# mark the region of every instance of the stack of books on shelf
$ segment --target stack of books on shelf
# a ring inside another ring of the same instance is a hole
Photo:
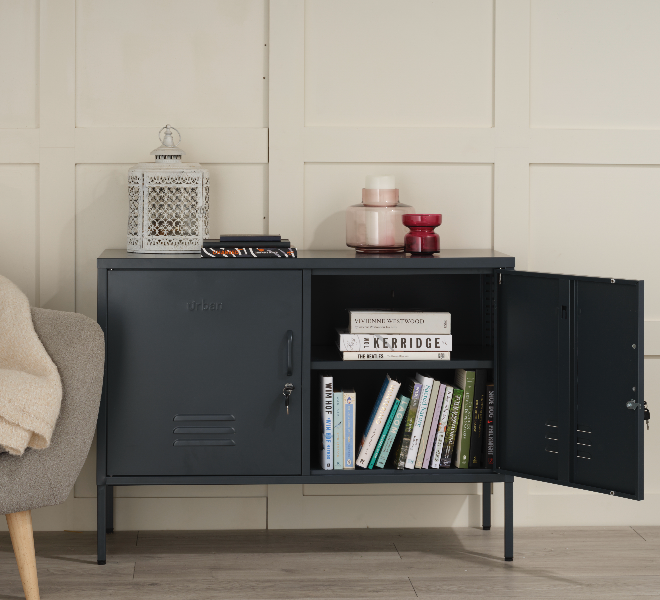
[[[343,356],[343,360],[450,360],[452,346],[451,323],[451,314],[446,312],[433,312],[411,311],[405,312],[373,310],[371,311],[349,311],[349,328],[337,330],[337,345]]]
[[[333,387],[333,376],[322,375],[322,424],[321,463],[323,469],[385,468],[408,469],[471,468],[491,468],[493,464],[494,436],[494,384],[487,384],[487,371],[483,369],[472,370],[456,369],[452,385],[419,373],[401,383],[388,375],[386,376],[356,450],[355,413],[356,395],[354,390],[338,390]]]
[[[204,239],[200,255],[205,258],[297,258],[297,249],[292,247],[289,239],[282,239],[280,235],[240,234],[224,234],[218,239]]]

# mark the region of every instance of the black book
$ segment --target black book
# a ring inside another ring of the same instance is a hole
[[[243,247],[239,248],[223,247],[205,247],[201,249],[201,258],[297,258],[297,249],[291,248],[253,247],[255,248]]]
[[[203,240],[203,248],[235,247],[248,248],[291,248],[292,246],[290,240],[286,239],[281,239],[278,241],[269,241],[261,242],[253,240],[237,241],[222,240],[224,239],[207,239]]]
[[[472,429],[470,441],[469,468],[482,468],[482,450],[483,432],[484,410],[486,399],[486,383],[487,371],[484,369],[477,369],[475,376],[475,387],[473,407]]]
[[[487,384],[487,394],[486,403],[484,409],[484,428],[482,455],[482,463],[484,468],[492,468],[494,465],[494,438],[495,416],[495,392],[493,383]]]
[[[219,240],[221,243],[232,242],[253,242],[262,244],[266,242],[279,242],[282,240],[281,235],[277,234],[221,234]]]

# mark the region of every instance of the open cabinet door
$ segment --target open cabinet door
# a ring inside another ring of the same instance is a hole
[[[640,500],[643,496],[643,282],[510,271],[501,271],[498,288],[497,323],[497,385],[498,419],[495,463],[499,472]]]

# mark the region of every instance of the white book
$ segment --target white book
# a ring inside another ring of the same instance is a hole
[[[417,372],[415,380],[422,384],[417,414],[416,415],[405,465],[405,469],[414,469],[417,456],[420,445],[424,425],[428,409],[429,402],[434,380],[431,378],[423,376]]]
[[[446,385],[443,403],[439,421],[435,443],[435,445],[432,456],[431,468],[437,469],[440,465],[440,460],[444,443],[453,392],[454,388],[450,385]]]
[[[411,334],[451,334],[451,314],[446,312],[402,311],[388,311],[371,310],[367,311],[349,311],[349,333],[383,333],[388,334],[392,333]]]
[[[333,389],[333,376],[321,375],[321,408],[322,422],[321,451],[321,465],[324,470],[332,470],[334,466],[333,455],[333,415],[334,409],[333,402],[334,398]]]
[[[451,352],[395,352],[391,351],[387,352],[351,352],[343,351],[343,360],[357,361],[360,360],[373,360],[371,361],[385,360],[408,361],[413,360],[417,361],[426,360],[430,361],[443,360],[451,360]]]
[[[447,352],[452,350],[452,334],[370,334],[348,333],[348,329],[337,329],[337,343],[340,351],[407,351],[430,352]]]
[[[380,403],[368,427],[368,431],[365,435],[359,455],[356,462],[357,466],[367,468],[371,458],[388,417],[399,389],[401,383],[387,376],[387,386],[380,400]]]
[[[415,463],[415,468],[420,469],[422,468],[432,422],[435,415],[435,411],[440,383],[434,379],[428,406],[421,439]]]
[[[343,428],[343,392],[339,389],[334,389],[333,396],[333,406],[334,410],[333,419],[333,439],[334,469],[344,469],[343,458],[344,451]]]

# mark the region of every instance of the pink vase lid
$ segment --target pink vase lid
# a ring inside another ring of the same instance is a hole
[[[442,224],[442,214],[404,214],[402,217],[402,221],[405,226],[410,227],[420,226],[425,227],[436,227]]]

